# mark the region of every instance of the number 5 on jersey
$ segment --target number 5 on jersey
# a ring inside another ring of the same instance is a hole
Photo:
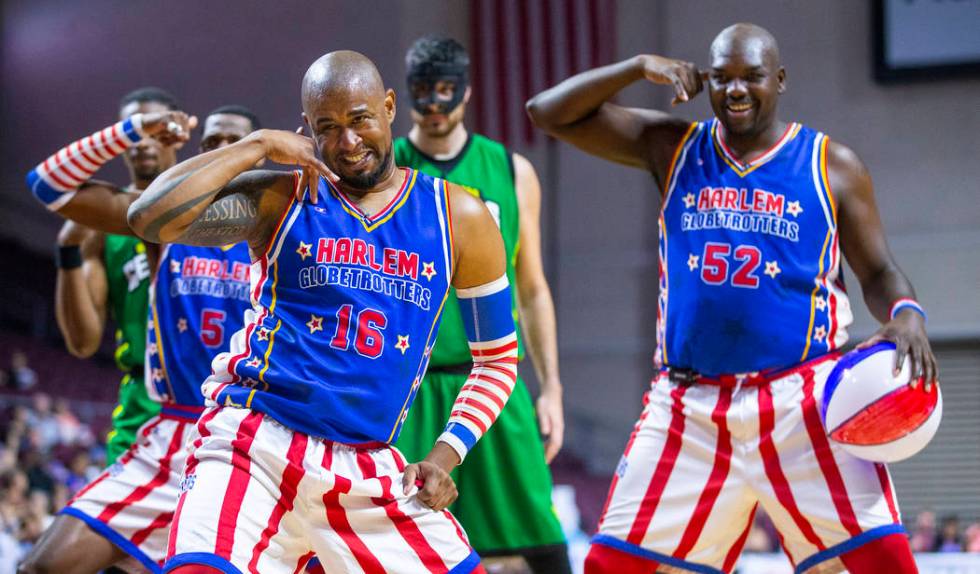
[[[354,350],[359,354],[367,358],[376,359],[384,352],[384,338],[383,331],[387,325],[387,318],[382,311],[370,308],[365,308],[358,312],[354,320],[355,324]],[[336,313],[337,323],[336,331],[330,344],[333,348],[346,351],[350,349],[350,336],[353,308],[352,304],[345,304],[340,307]]]

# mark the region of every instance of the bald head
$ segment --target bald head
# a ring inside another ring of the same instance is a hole
[[[308,69],[302,81],[302,100],[304,111],[309,112],[312,106],[316,106],[325,97],[343,95],[355,95],[371,99],[376,98],[383,101],[385,94],[384,84],[374,63],[364,55],[353,51],[343,50],[328,53],[320,57]]]
[[[711,60],[721,57],[737,54],[747,54],[758,55],[760,60],[775,70],[780,67],[780,59],[778,45],[772,34],[762,27],[749,23],[737,23],[722,30],[713,41],[710,48]]]

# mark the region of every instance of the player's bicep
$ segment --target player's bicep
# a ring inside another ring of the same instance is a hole
[[[102,232],[123,235],[134,235],[127,222],[127,214],[129,207],[139,194],[126,192],[111,184],[99,181],[90,181],[83,184],[67,203],[57,209],[57,213],[65,218]]]
[[[491,215],[483,203],[454,184],[449,184],[452,219],[453,241],[456,250],[453,255],[455,264],[452,285],[458,289],[464,289],[486,284],[504,276],[506,269],[506,257],[502,236]]]
[[[870,175],[863,164],[851,150],[832,142],[828,151],[828,168],[832,196],[838,205],[838,220],[841,248],[850,266],[862,284],[894,263],[888,247],[875,199]]]

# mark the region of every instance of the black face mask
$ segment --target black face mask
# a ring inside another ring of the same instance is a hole
[[[414,93],[413,87],[419,86],[427,88],[425,96],[412,99],[414,109],[423,115],[435,113],[447,115],[459,105],[462,101],[468,86],[468,78],[467,67],[455,64],[438,62],[425,62],[414,66],[408,71],[407,82],[410,94]],[[435,91],[435,87],[438,81],[452,82],[455,86],[452,97],[449,101],[439,99]]]

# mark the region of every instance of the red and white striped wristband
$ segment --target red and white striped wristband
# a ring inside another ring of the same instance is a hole
[[[136,114],[64,147],[31,170],[27,176],[27,184],[36,198],[52,211],[57,210],[70,200],[79,186],[92,177],[97,170],[106,163],[140,141],[145,135],[142,130],[142,114]]]
[[[927,314],[918,302],[911,298],[901,298],[892,303],[889,314],[890,319],[894,319],[900,312],[906,309],[910,309],[919,314],[925,319],[927,319]]]

